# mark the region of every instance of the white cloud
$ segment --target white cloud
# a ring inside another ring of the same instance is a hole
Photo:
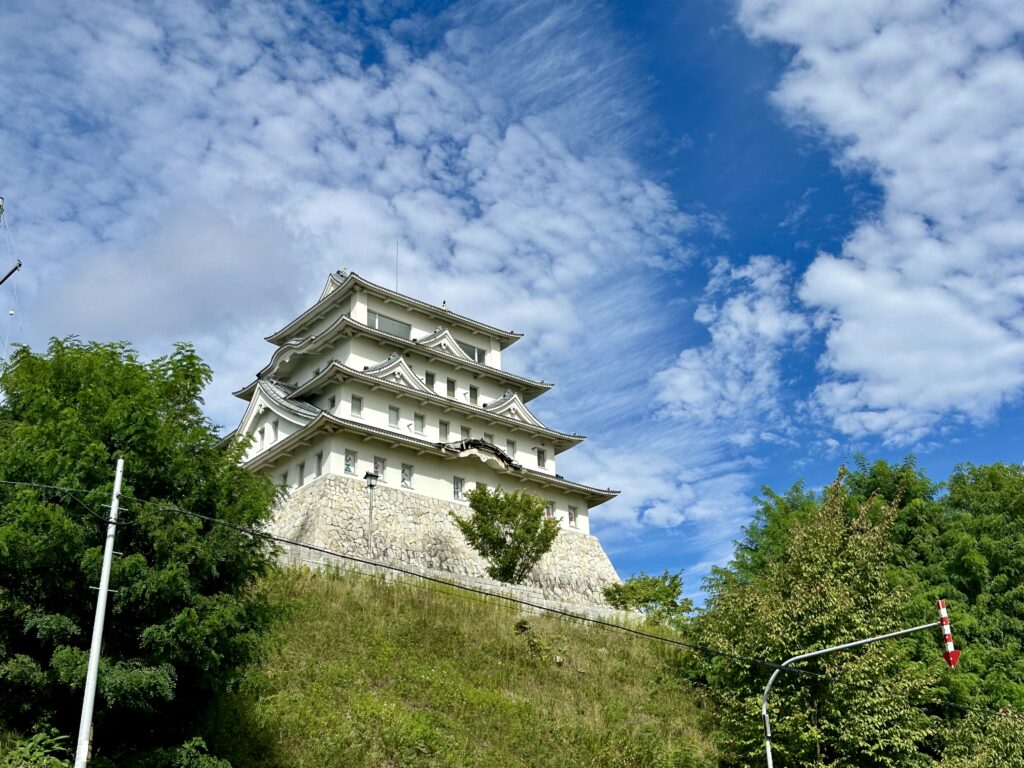
[[[176,338],[199,339],[216,372],[209,403],[215,419],[228,423],[238,408],[227,395],[262,365],[268,352],[257,340],[302,309],[329,271],[343,265],[390,285],[398,244],[401,284],[424,298],[532,335],[532,343],[515,349],[511,359],[528,373],[552,376],[551,361],[568,353],[586,325],[584,295],[635,264],[676,266],[688,257],[678,238],[693,225],[663,188],[645,179],[623,152],[641,106],[632,95],[629,59],[586,4],[531,2],[509,8],[497,3],[459,5],[439,19],[412,17],[389,27],[362,25],[359,12],[339,21],[306,4],[240,3],[214,8],[187,2],[141,12],[126,3],[107,2],[34,4],[7,14],[0,35],[0,100],[8,117],[0,127],[5,190],[26,259],[28,342],[71,330],[88,337],[129,337],[149,352]],[[380,55],[374,65],[361,64],[369,46]]]
[[[794,308],[788,267],[771,256],[755,256],[744,266],[734,267],[722,259],[715,265],[705,294],[694,315],[695,319],[706,326],[710,335],[709,344],[684,350],[673,364],[655,376],[660,398],[671,415],[698,423],[718,425],[739,446],[750,446],[755,440],[770,437],[764,430],[784,427],[784,383],[781,365],[783,354],[799,343],[808,330],[805,318]]]
[[[852,436],[877,435],[890,444],[910,444],[952,420],[990,420],[1002,404],[1018,399],[1024,388],[1024,111],[1024,58],[1019,43],[1024,27],[1024,5],[1008,0],[978,2],[849,0],[824,4],[810,0],[743,0],[738,18],[750,35],[795,47],[795,56],[775,95],[778,105],[795,122],[833,142],[840,165],[870,169],[886,196],[881,213],[857,227],[838,255],[820,254],[805,275],[799,296],[818,311],[827,330],[827,350],[821,361],[826,377],[817,390],[817,402],[838,428]]]

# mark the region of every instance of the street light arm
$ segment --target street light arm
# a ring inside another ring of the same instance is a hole
[[[762,718],[765,731],[767,762],[769,768],[773,768],[771,745],[771,731],[768,710],[768,700],[771,688],[779,673],[795,662],[827,654],[857,647],[882,640],[889,639],[940,626],[941,622],[937,621],[915,627],[855,641],[794,656],[782,662],[779,668],[773,671],[765,688],[762,699]]]

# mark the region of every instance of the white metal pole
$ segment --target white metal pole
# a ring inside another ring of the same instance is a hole
[[[119,458],[117,464],[101,572],[87,674],[74,768],[85,768],[89,757],[90,736],[94,706],[101,646],[106,609],[115,533],[124,463],[123,458]]]
[[[856,647],[883,640],[895,638],[938,626],[940,626],[940,622],[931,622],[931,623],[847,643],[795,656],[783,661],[779,668],[774,670],[763,692],[761,713],[765,734],[765,744],[767,763],[768,768],[773,768],[773,758],[771,742],[771,729],[768,710],[768,703],[770,690],[779,673],[787,668],[794,662]]]

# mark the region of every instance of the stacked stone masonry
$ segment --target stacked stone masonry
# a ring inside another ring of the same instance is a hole
[[[326,474],[293,491],[282,501],[269,531],[276,535],[354,556],[406,567],[508,592],[508,587],[488,578],[485,561],[468,545],[450,517],[452,512],[463,517],[471,512],[467,504],[454,501],[448,502],[396,488],[379,485],[374,493],[373,557],[368,548],[369,492],[360,479]],[[620,582],[618,576],[596,537],[563,527],[550,550],[537,565],[521,590],[528,596],[538,595],[546,602],[569,606],[607,607],[602,594],[603,587]]]

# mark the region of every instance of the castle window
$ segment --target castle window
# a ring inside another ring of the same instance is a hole
[[[447,381],[447,396],[453,398],[455,397],[456,391],[456,380],[449,378]]]
[[[414,416],[414,431],[418,434],[423,434],[425,426],[425,415],[417,413]]]
[[[449,422],[445,421],[439,421],[439,440],[442,442],[447,442],[449,439]]]
[[[550,518],[554,518],[555,514],[555,504],[553,501],[549,501],[546,508],[545,513],[545,517]]]
[[[568,506],[568,521],[571,527],[577,527],[577,507],[573,506]]]
[[[411,325],[372,311],[368,311],[367,316],[367,325],[373,328],[384,332],[407,340],[411,338]]]
[[[356,473],[356,468],[358,460],[358,455],[356,451],[346,450],[345,452],[344,467],[344,474],[355,475]]]
[[[323,467],[323,451],[316,453],[316,466],[315,477],[318,477],[322,475]]]
[[[389,426],[395,427],[399,426],[400,410],[397,406],[389,406]]]
[[[516,444],[515,440],[507,439],[506,446],[506,453],[514,459],[516,451]]]
[[[494,445],[494,435],[491,433],[487,433],[485,432],[483,436],[483,440],[490,445]]]
[[[543,448],[538,448],[536,452],[537,454],[537,463],[538,467],[543,468],[546,466],[546,452]]]
[[[288,487],[289,474],[287,470],[280,475],[281,481],[281,485]]]
[[[470,440],[472,437],[472,431],[470,427],[463,425],[461,429],[462,440]]]
[[[459,346],[471,359],[480,364],[483,364],[485,359],[486,351],[483,349],[467,343],[459,341],[457,342]]]
[[[413,465],[407,464],[402,464],[401,471],[401,485],[405,488],[412,488],[413,474]]]
[[[362,397],[356,395],[352,395],[351,400],[351,416],[355,418],[361,418],[363,402]]]
[[[305,462],[300,462],[297,467],[297,485],[301,486],[304,484],[305,474]]]
[[[456,500],[463,500],[464,479],[456,476],[457,477],[453,477],[453,498]]]
[[[376,456],[374,458],[374,474],[378,475],[379,479],[379,482],[384,483],[386,482],[385,474],[387,465],[386,459],[382,457]]]
[[[425,374],[425,385],[432,391],[434,390],[435,382],[435,376],[434,372],[426,371]]]
[[[478,402],[478,388],[475,386],[469,386],[469,402],[475,406]]]

